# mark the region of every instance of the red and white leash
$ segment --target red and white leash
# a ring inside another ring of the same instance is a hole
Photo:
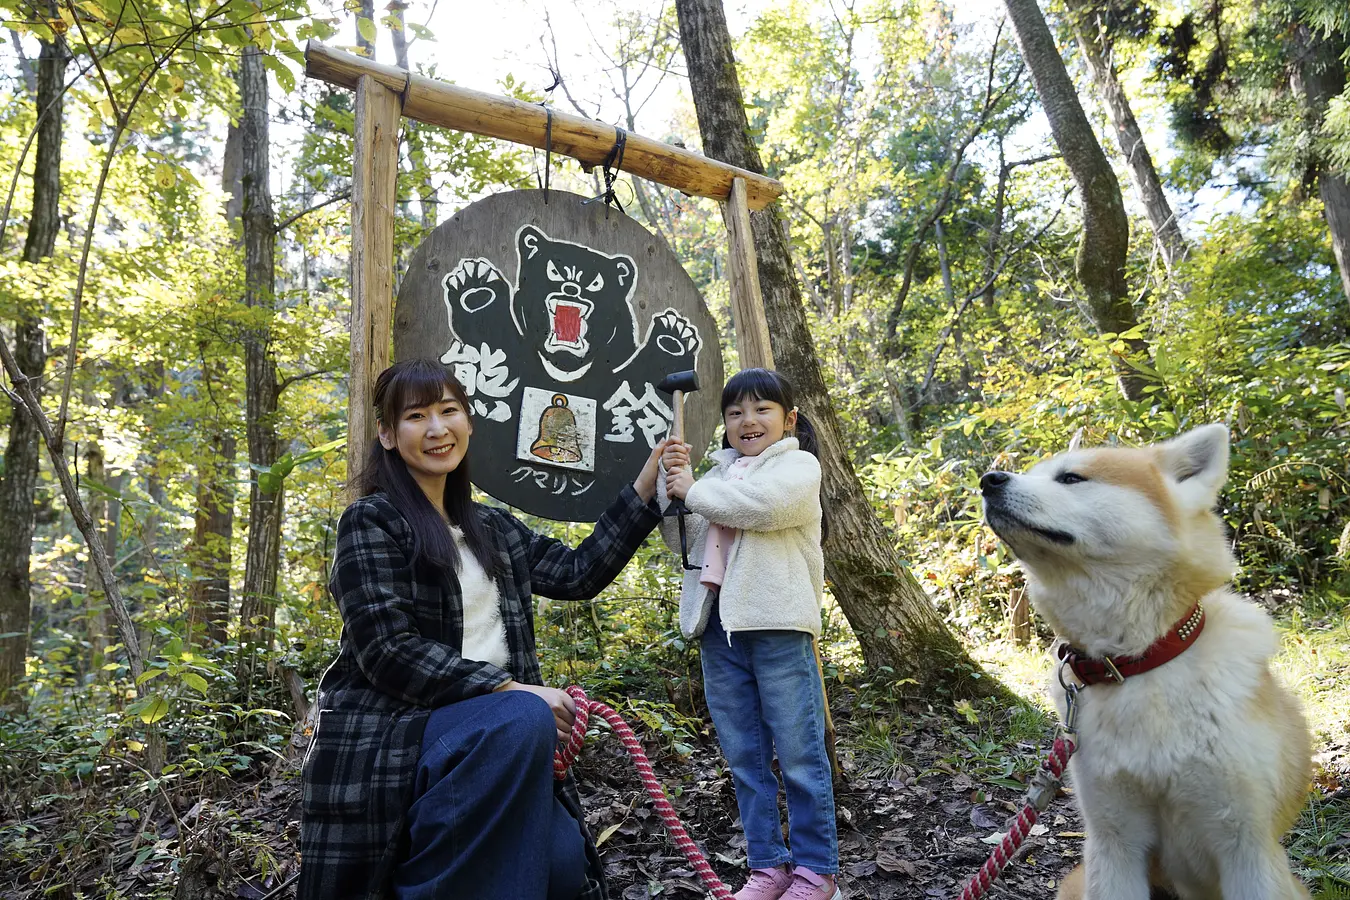
[[[607,721],[633,760],[643,784],[671,838],[709,891],[719,900],[733,900],[732,893],[713,871],[706,858],[688,835],[666,796],[638,739],[628,724],[610,707],[602,702],[590,700],[579,686],[571,686],[565,690],[575,701],[575,719],[570,739],[555,755],[554,768],[555,778],[562,780],[581,749],[585,736],[590,713],[597,713]]]
[[[582,748],[591,712],[597,713],[607,721],[634,761],[643,784],[671,838],[704,884],[717,900],[734,900],[731,892],[713,871],[706,858],[690,838],[668,800],[636,735],[615,710],[602,702],[589,700],[581,687],[571,686],[565,690],[575,701],[575,717],[570,739],[555,753],[554,768],[555,779],[562,780]],[[1068,714],[1060,735],[1055,739],[1051,752],[1033,779],[1026,804],[1010,824],[1008,832],[975,876],[967,883],[957,900],[979,900],[1011,861],[1043,811],[1056,794],[1069,759],[1077,747],[1073,739],[1077,688],[1068,691]]]

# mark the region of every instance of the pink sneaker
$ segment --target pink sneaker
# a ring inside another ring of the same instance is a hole
[[[822,876],[799,865],[793,872],[791,886],[782,896],[782,900],[844,900],[844,895],[837,885],[833,876]]]
[[[743,888],[733,896],[738,900],[779,900],[793,884],[793,876],[779,868],[770,869],[753,869],[749,879]]]

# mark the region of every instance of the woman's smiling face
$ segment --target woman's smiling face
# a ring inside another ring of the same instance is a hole
[[[386,450],[396,449],[413,477],[433,501],[439,506],[447,474],[456,470],[466,455],[473,424],[467,410],[447,385],[439,402],[405,409],[392,425],[381,421],[379,425],[379,440]]]

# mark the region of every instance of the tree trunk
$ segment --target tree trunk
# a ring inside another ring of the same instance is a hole
[[[1099,14],[1093,11],[1093,0],[1065,0],[1078,43],[1087,61],[1100,98],[1106,107],[1116,133],[1117,140],[1145,209],[1169,273],[1184,257],[1188,248],[1166,195],[1125,92],[1119,81],[1114,63],[1112,39],[1099,22]]]
[[[104,454],[99,439],[92,439],[85,444],[84,454],[87,480],[93,484],[88,493],[88,510],[95,529],[99,533],[103,550],[110,561],[115,559],[120,537],[121,504],[100,488],[119,493],[121,477],[113,484],[107,477]],[[91,670],[97,674],[104,661],[104,657],[113,632],[107,600],[107,591],[91,554],[86,564],[84,576],[88,630],[92,651]]]
[[[196,506],[194,535],[187,554],[187,560],[191,573],[189,596],[189,641],[194,640],[199,630],[208,641],[220,643],[226,640],[230,606],[230,571],[232,559],[233,511],[235,495],[232,472],[236,451],[236,439],[219,422],[209,424],[210,434],[197,468]],[[203,379],[211,376],[204,371]]]
[[[375,11],[374,0],[358,0],[355,10],[358,16],[357,45],[361,54],[372,60],[375,58],[375,43],[373,39],[369,39],[361,33],[359,23],[361,18],[367,20],[371,23],[372,35],[374,35],[375,21]]]
[[[431,168],[427,163],[423,140],[420,133],[421,123],[410,119],[404,123],[409,159],[419,186],[418,191],[420,222],[425,232],[434,229],[438,222],[438,199]],[[411,73],[411,67],[408,56],[405,14],[407,4],[401,0],[393,0],[387,8],[394,20],[393,26],[389,29],[395,53],[396,65]]]
[[[1024,59],[1031,73],[1058,147],[1076,182],[1083,209],[1083,227],[1075,262],[1076,274],[1084,293],[1084,310],[1100,333],[1122,335],[1135,329],[1139,323],[1128,293],[1125,272],[1130,227],[1117,180],[1088,121],[1036,0],[1004,0]],[[1150,380],[1129,362],[1149,363],[1148,344],[1142,337],[1124,338],[1125,351],[1113,354],[1113,364],[1122,393],[1130,400],[1142,400]]]
[[[1346,84],[1346,73],[1342,59],[1346,49],[1346,40],[1340,36],[1328,37],[1301,22],[1293,27],[1293,52],[1295,65],[1291,67],[1291,87],[1304,104],[1306,127],[1314,134],[1321,130],[1330,100],[1343,92]],[[1350,186],[1344,174],[1333,171],[1321,153],[1312,159],[1318,175],[1319,190],[1344,293],[1350,302]]]
[[[836,597],[858,638],[867,664],[875,669],[888,665],[898,676],[916,679],[919,691],[940,691],[962,696],[1000,691],[993,679],[970,677],[979,672],[907,569],[896,558],[889,535],[875,515],[849,461],[807,324],[800,287],[792,276],[793,268],[779,211],[772,205],[750,216],[774,357],[778,366],[795,384],[800,405],[817,428],[830,535],[826,545],[826,573]],[[708,156],[762,174],[764,170],[757,149],[751,140],[728,29],[720,0],[677,0],[676,9],[704,150]]]
[[[279,453],[276,419],[279,391],[276,369],[270,346],[270,325],[255,320],[243,335],[245,356],[247,441],[251,474],[250,507],[245,576],[240,614],[240,644],[262,643],[270,647],[275,613],[283,491],[268,493],[262,490],[257,475],[276,461]],[[242,109],[238,126],[240,146],[241,219],[244,253],[246,305],[269,319],[275,303],[275,226],[270,186],[268,96],[268,80],[259,49],[249,46],[241,56],[238,77]]]
[[[21,403],[13,403],[0,487],[0,582],[0,635],[15,635],[0,638],[0,701],[5,701],[11,686],[25,675],[31,609],[30,555],[35,521],[34,501],[39,469],[40,437],[37,424]],[[23,257],[30,265],[52,255],[59,230],[59,207],[64,75],[69,58],[60,44],[42,43],[37,70],[36,109],[49,111],[39,127],[36,143],[32,208]],[[15,356],[19,369],[29,377],[36,393],[46,365],[46,341],[41,310],[22,309],[15,326]]]

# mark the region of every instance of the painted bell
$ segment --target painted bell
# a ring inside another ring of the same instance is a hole
[[[558,463],[574,463],[582,460],[580,437],[574,412],[569,408],[567,398],[562,394],[555,394],[552,399],[552,405],[544,409],[540,415],[538,437],[531,446],[531,453],[536,457]]]

